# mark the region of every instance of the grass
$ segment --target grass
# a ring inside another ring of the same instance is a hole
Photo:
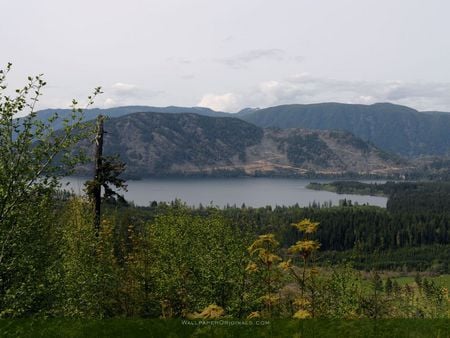
[[[450,290],[450,274],[446,274],[438,276],[422,277],[433,281],[438,285],[445,287]],[[414,284],[415,282],[415,278],[411,276],[406,276],[402,277],[399,277],[391,278],[393,282],[395,279],[399,285],[403,286],[409,284],[407,285]]]
[[[235,320],[231,319],[200,321],[149,319],[119,319],[95,320],[70,320],[64,319],[42,320],[0,320],[0,337],[19,337],[30,338],[41,337],[45,338],[62,337],[84,338],[119,337],[129,338],[138,337],[213,337],[222,338],[231,337],[235,338],[280,337],[307,337],[334,338],[338,337],[367,338],[407,338],[450,337],[448,321],[444,319],[431,320],[415,319],[369,320],[243,320]]]

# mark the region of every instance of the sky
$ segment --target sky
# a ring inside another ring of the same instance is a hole
[[[450,0],[177,0],[38,0],[0,0],[0,65],[13,62],[13,69],[8,76],[9,89],[23,86],[28,75],[44,74],[47,84],[38,108],[67,108],[74,97],[82,102],[96,86],[102,86],[104,93],[96,99],[95,107],[109,107],[125,105],[182,106],[202,106],[233,113],[247,107],[265,107],[283,104],[329,102],[360,103],[389,102],[406,105],[421,110],[450,110]]]

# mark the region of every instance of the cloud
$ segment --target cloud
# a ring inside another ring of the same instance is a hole
[[[280,49],[253,49],[255,50],[250,50],[246,52],[225,58],[217,59],[217,61],[227,66],[234,68],[242,68],[253,62],[264,59],[267,60],[271,60],[280,61],[284,60],[285,56],[285,52]]]
[[[218,94],[204,96],[198,104],[209,107],[213,104],[226,111],[236,111],[246,107],[264,107],[283,104],[304,103],[335,102],[369,104],[380,102],[389,102],[408,106],[420,110],[433,110],[450,111],[450,83],[405,82],[396,80],[379,82],[361,81],[348,81],[316,77],[303,73],[285,79],[264,81],[239,94],[231,92],[224,95]]]
[[[110,107],[117,106],[117,103],[115,99],[111,98],[105,98],[107,99],[103,102],[103,106],[106,107]]]
[[[125,83],[121,82],[117,82],[109,87],[103,89],[105,96],[102,102],[99,102],[99,106],[104,107],[109,107],[127,105],[133,105],[148,104],[150,99],[161,94],[163,92],[142,88],[134,84]]]
[[[239,104],[242,100],[238,95],[231,93],[219,94],[221,95],[213,94],[208,94],[204,95],[197,105],[201,107],[207,107],[217,111],[231,112],[235,111],[239,108]]]
[[[306,74],[294,77],[284,80],[277,90],[282,93],[277,96],[278,101],[283,103],[290,100],[299,101],[311,101],[315,102],[332,101],[354,103],[363,103],[388,102],[410,106],[419,110],[445,110],[450,111],[450,98],[447,93],[450,93],[450,83],[416,82],[408,82],[396,80],[392,81],[371,82],[369,81],[346,81],[313,77]]]
[[[119,95],[124,95],[126,96],[131,95],[136,95],[139,90],[140,89],[136,86],[137,85],[118,82],[114,84],[111,87],[114,92]]]

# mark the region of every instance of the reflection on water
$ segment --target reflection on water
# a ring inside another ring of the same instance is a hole
[[[341,195],[324,191],[318,191],[306,189],[306,185],[312,180],[290,178],[167,178],[162,179],[148,179],[136,181],[128,181],[128,191],[124,194],[126,199],[140,206],[146,206],[153,201],[164,201],[169,202],[178,198],[190,205],[196,206],[200,204],[207,205],[211,204],[222,207],[228,204],[240,206],[244,203],[248,206],[259,207],[269,205],[273,206],[280,205],[288,206],[298,204],[302,206],[307,206],[314,202],[321,203],[331,201],[333,205],[338,205],[339,200],[345,199],[362,204],[366,204],[385,207],[388,198],[375,196],[365,196],[345,194]],[[69,177],[62,180],[66,189],[70,188],[77,194],[82,193],[84,178]],[[326,182],[330,180],[313,180],[315,182]]]

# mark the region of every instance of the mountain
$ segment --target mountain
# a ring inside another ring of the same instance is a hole
[[[439,112],[422,112],[403,106],[387,103],[379,103],[371,105],[331,103],[320,103],[303,105],[299,104],[275,106],[239,115],[239,118],[264,128],[270,127],[285,128],[301,128],[323,130],[342,130],[347,131],[366,141],[370,142],[384,150],[408,157],[416,157],[426,155],[450,155],[450,114]]]
[[[94,119],[100,114],[111,117],[118,117],[138,112],[172,113],[193,113],[206,116],[222,117],[229,116],[230,113],[218,112],[208,108],[200,107],[183,107],[171,106],[165,107],[143,106],[123,106],[119,107],[109,108],[104,109],[96,108],[88,109],[84,110],[85,120],[86,121]],[[40,120],[47,121],[54,113],[58,113],[60,118],[52,125],[56,129],[60,129],[63,125],[62,121],[65,117],[69,117],[72,113],[72,109],[45,109],[37,112],[37,115]]]
[[[247,115],[248,115],[255,112],[259,110],[259,108],[255,108],[247,107],[249,108],[245,108],[234,114],[232,114],[236,117],[241,117]]]
[[[85,120],[92,120],[100,114],[106,115],[112,118],[119,117],[138,112],[172,113],[192,113],[204,116],[217,117],[235,117],[264,128],[297,128],[321,130],[340,130],[347,131],[368,142],[372,143],[383,150],[397,154],[401,156],[413,158],[427,156],[450,156],[450,113],[432,111],[422,112],[403,106],[387,103],[379,103],[370,105],[332,103],[302,104],[297,104],[276,106],[262,109],[256,108],[246,108],[235,114],[215,111],[208,108],[196,107],[177,107],[127,106],[104,109],[85,109]],[[62,118],[71,114],[71,109],[46,109],[38,112],[38,119],[46,120],[57,111]],[[56,130],[62,127],[62,119],[57,119],[53,126]]]
[[[300,129],[264,129],[234,117],[211,117],[194,114],[173,114],[140,112],[109,119],[105,123],[105,154],[119,154],[121,159],[127,164],[127,175],[133,177],[176,175],[216,175],[221,176],[236,175],[341,175],[345,173],[372,174],[391,174],[401,171],[405,163],[354,136],[347,132],[333,131],[312,131]],[[93,147],[85,142],[82,147]]]

